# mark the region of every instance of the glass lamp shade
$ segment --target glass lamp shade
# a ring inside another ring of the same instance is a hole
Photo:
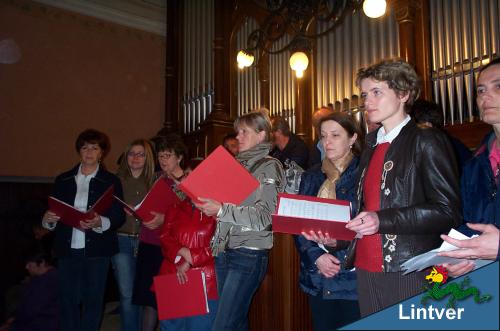
[[[387,5],[385,0],[365,0],[363,4],[363,10],[366,16],[373,18],[377,18],[380,17],[385,14]]]
[[[245,52],[246,51],[240,50],[237,55],[237,59],[238,67],[241,69],[248,67],[252,65],[254,61],[254,56]]]
[[[291,69],[297,72],[302,71],[302,72],[307,69],[309,61],[307,55],[303,52],[295,52],[290,58],[289,62]]]

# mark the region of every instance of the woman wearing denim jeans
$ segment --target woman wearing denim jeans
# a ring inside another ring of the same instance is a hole
[[[140,307],[132,304],[132,300],[134,281],[136,270],[138,239],[140,224],[132,215],[126,215],[126,222],[117,230],[118,240],[119,252],[112,257],[112,264],[120,295],[120,331],[129,331],[140,330]],[[149,190],[152,184],[154,173],[154,155],[150,142],[144,139],[138,139],[131,142],[127,147],[121,159],[117,175],[120,179],[123,189],[124,201],[130,205],[134,206],[141,202]]]
[[[79,228],[74,228],[60,221],[60,217],[50,210],[45,213],[42,220],[42,225],[46,228],[55,232],[54,247],[55,254],[58,259],[59,293],[61,312],[61,330],[68,331],[95,331],[99,330],[110,259],[118,250],[116,231],[125,221],[124,212],[117,201],[113,201],[112,205],[100,215],[96,213],[91,219],[80,221]],[[103,133],[94,129],[88,129],[80,133],[75,143],[75,148],[80,157],[80,162],[70,170],[59,175],[55,180],[52,196],[72,206],[81,211],[88,211],[110,187],[114,187],[114,193],[117,197],[122,198],[122,188],[118,177],[105,170],[102,160],[106,155],[110,148],[109,138]]]
[[[212,244],[213,253],[216,257],[215,261],[219,302],[216,318],[212,330],[248,330],[248,321],[247,317],[251,301],[266,273],[268,261],[268,253],[272,246],[273,240],[271,228],[271,213],[275,210],[277,203],[277,194],[283,191],[285,182],[283,169],[279,161],[268,156],[271,146],[269,142],[271,129],[270,121],[265,111],[247,113],[239,117],[234,124],[239,144],[239,153],[236,158],[260,183],[260,187],[238,206],[230,203],[223,203],[209,199],[199,199],[203,202],[196,206],[208,216],[217,216],[217,225]]]

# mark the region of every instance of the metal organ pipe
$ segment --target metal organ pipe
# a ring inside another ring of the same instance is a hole
[[[201,1],[193,0],[184,0],[184,29],[182,38],[183,42],[183,92],[184,98],[182,106],[183,118],[185,122],[183,126],[185,134],[197,130],[200,122],[204,120],[212,110],[213,92],[213,65],[212,44],[214,37],[214,0],[205,0]]]
[[[480,67],[498,55],[500,22],[499,17],[499,1],[481,0],[440,0],[430,2],[432,55],[432,76],[435,98],[439,100],[447,118],[453,124],[456,118],[461,124],[465,121],[473,121],[474,115],[478,115],[475,106],[474,82]]]
[[[344,110],[356,114],[360,108],[358,98],[355,94],[358,90],[355,83],[355,75],[359,69],[380,60],[384,57],[393,57],[399,55],[398,28],[393,13],[389,12],[385,17],[376,20],[370,19],[361,12],[357,12],[351,17],[347,17],[341,26],[331,33],[320,38],[317,42],[315,69],[316,75],[315,107],[317,108],[332,103],[338,111]],[[324,31],[329,26],[328,22],[317,25],[318,32]],[[361,121],[361,115],[355,115],[357,119]]]

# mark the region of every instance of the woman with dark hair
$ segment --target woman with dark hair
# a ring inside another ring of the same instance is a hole
[[[313,321],[314,330],[333,330],[359,319],[360,315],[357,298],[357,287],[355,270],[341,270],[349,241],[334,240],[327,234],[310,232],[294,238],[301,259],[300,268],[300,287],[308,295]],[[302,175],[299,194],[315,196],[323,198],[347,200],[351,202],[352,208],[352,215],[356,215],[357,211],[356,193],[357,185],[356,179],[362,143],[362,132],[357,122],[350,116],[344,113],[335,112],[320,119],[317,130],[320,134],[320,141],[325,152],[325,157],[320,164],[314,166]]]
[[[127,214],[125,223],[117,230],[118,236],[118,240],[119,252],[112,257],[112,261],[120,295],[120,331],[129,331],[140,330],[140,311],[139,306],[132,304],[133,287],[136,270],[136,260],[138,245],[138,238],[140,226],[140,222],[131,215]],[[153,182],[155,161],[153,151],[150,142],[144,139],[136,139],[129,144],[126,149],[121,160],[117,175],[120,179],[123,189],[124,201],[129,205],[134,206],[140,203],[148,192]]]
[[[234,124],[239,144],[239,153],[236,158],[260,183],[260,187],[239,205],[200,198],[204,202],[196,206],[208,216],[217,217],[217,227],[212,243],[213,253],[216,257],[216,268],[219,299],[217,315],[213,326],[213,330],[248,330],[248,322],[247,317],[251,301],[254,294],[260,285],[266,273],[268,261],[268,254],[273,244],[273,240],[271,228],[271,213],[276,209],[278,193],[283,192],[285,182],[283,169],[279,161],[268,156],[271,146],[270,142],[271,126],[268,115],[263,111],[258,111],[245,114],[239,117]]]
[[[19,331],[56,331],[60,330],[60,309],[58,291],[58,275],[57,271],[54,267],[51,256],[38,247],[26,261],[25,269],[28,271],[29,277],[28,281],[24,284],[19,303],[16,308],[16,312],[13,318],[8,321],[13,323],[10,328],[6,325],[0,326],[0,330]]]
[[[209,314],[183,318],[171,319],[160,321],[160,329],[168,331],[180,330],[185,331],[211,331],[217,311],[217,287],[214,258],[211,250],[210,243],[215,230],[215,219],[201,213],[192,202],[177,186],[186,177],[181,173],[182,166],[173,160],[171,164],[177,168],[178,172],[171,170],[173,183],[172,187],[178,198],[176,203],[166,212],[165,221],[160,238],[164,258],[159,274],[176,274],[179,282],[183,285],[187,280],[186,272],[192,269],[198,269],[204,273],[209,309]],[[177,144],[172,144],[169,152],[175,154],[168,159],[181,157],[185,159],[185,147],[179,140]],[[164,168],[166,165],[167,160],[164,160]]]
[[[165,220],[165,215],[153,212],[155,215],[151,221],[143,222],[140,229],[138,251],[133,296],[133,303],[142,307],[142,331],[151,331],[155,330],[158,322],[156,301],[155,296],[151,289],[153,282],[153,277],[158,274],[163,258],[161,247],[160,236]],[[159,141],[156,148],[159,163],[162,170],[154,176],[160,180],[165,180],[169,186],[174,187],[176,181],[181,180],[184,176],[183,165],[187,156],[187,149],[183,142],[177,136],[170,136]],[[178,197],[171,191],[172,194],[165,197],[165,205],[172,206],[179,201]]]
[[[403,60],[386,60],[358,71],[357,80],[369,121],[383,124],[379,129],[367,135],[365,148],[360,158],[359,170],[360,174],[357,198],[359,214],[345,226],[363,238],[357,240],[355,263],[357,275],[359,302],[361,315],[366,316],[422,292],[426,284],[424,271],[404,275],[400,265],[413,257],[438,247],[441,243],[440,235],[461,224],[458,178],[458,170],[450,142],[442,132],[433,128],[419,128],[407,113],[420,92],[419,79],[413,67]]]
[[[109,209],[102,215],[96,214],[94,218],[79,222],[82,230],[68,226],[61,222],[56,214],[49,210],[44,215],[42,222],[45,227],[55,232],[55,253],[58,258],[58,264],[60,284],[61,322],[61,329],[67,331],[79,330],[90,331],[98,330],[100,322],[107,275],[111,256],[118,252],[116,231],[125,221],[123,210],[115,200]],[[76,150],[80,156],[80,163],[70,170],[58,176],[55,180],[54,188],[52,196],[69,204],[80,210],[85,211],[93,205],[97,200],[109,187],[113,186],[115,195],[122,198],[122,187],[118,178],[104,169],[102,160],[109,150],[109,141],[106,135],[94,129],[87,129],[78,136],[75,144]]]
[[[469,240],[456,240],[443,234],[442,239],[462,249],[447,252],[443,252],[438,255],[468,260],[455,264],[445,264],[451,276],[457,277],[471,271],[475,268],[474,259],[486,259],[499,261],[500,255],[500,198],[498,198],[498,189],[500,176],[500,58],[496,58],[480,70],[477,80],[476,99],[482,121],[493,126],[493,131],[487,134],[476,151],[473,158],[465,164],[461,181],[461,190],[464,221],[469,222],[458,229],[468,235],[481,234]]]

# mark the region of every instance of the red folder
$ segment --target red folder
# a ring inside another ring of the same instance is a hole
[[[112,203],[113,197],[114,187],[110,186],[101,196],[91,208],[85,212],[80,211],[73,206],[66,203],[54,197],[50,196],[48,199],[49,210],[53,212],[60,217],[60,221],[65,224],[73,227],[81,229],[80,225],[80,221],[88,220],[93,218],[97,214],[101,215],[105,213],[107,209],[109,209]]]
[[[189,269],[186,273],[188,279],[185,284],[180,284],[176,274],[167,274],[154,277],[154,287],[157,303],[159,320],[171,319],[208,314],[209,311],[206,291],[205,276],[203,272],[199,269]]]
[[[197,197],[208,198],[224,203],[232,203],[236,205],[240,204],[259,187],[259,183],[224,147],[219,146],[201,163],[198,165],[178,187],[190,197],[194,201],[198,201]]]
[[[165,214],[167,208],[171,205],[167,202],[176,197],[171,188],[167,183],[164,178],[159,178],[152,186],[150,190],[143,199],[137,206],[133,207],[127,204],[127,203],[115,196],[114,197],[119,203],[137,219],[143,222],[150,222],[154,217],[154,215],[150,213],[153,211],[161,214]]]
[[[273,221],[272,228],[274,232],[294,234],[301,234],[301,232],[318,231],[329,234],[333,238],[341,240],[351,240],[355,237],[356,233],[345,228],[347,223],[350,219],[350,214],[351,210],[349,201],[319,198],[308,196],[287,194],[283,193],[278,195],[278,205],[276,211],[272,216]],[[317,218],[301,217],[295,215],[311,214],[303,211],[315,206],[325,211],[323,204],[334,205],[331,213],[321,218],[316,215]],[[280,204],[287,202],[294,202],[297,201],[301,204],[300,213],[290,207],[287,211],[280,209]],[[312,203],[305,203],[302,201],[307,201]],[[317,203],[321,203],[319,206]]]

